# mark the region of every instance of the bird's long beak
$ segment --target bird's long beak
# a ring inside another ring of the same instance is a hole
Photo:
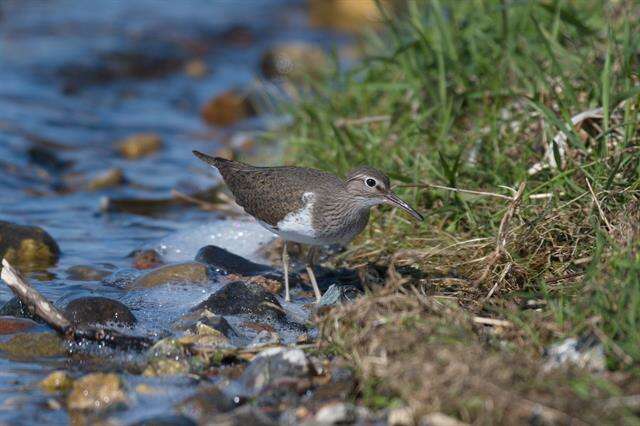
[[[392,192],[390,192],[384,196],[387,204],[393,205],[399,207],[407,212],[417,220],[419,221],[423,221],[424,217],[410,206],[410,205],[401,199],[396,195]]]

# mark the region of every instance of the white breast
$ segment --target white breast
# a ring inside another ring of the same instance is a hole
[[[290,213],[277,223],[277,227],[273,227],[265,223],[259,222],[264,226],[271,231],[277,234],[285,240],[306,244],[317,245],[326,243],[316,238],[316,234],[312,226],[312,211],[315,200],[315,194],[311,192],[306,192],[302,195],[303,207],[300,209]]]

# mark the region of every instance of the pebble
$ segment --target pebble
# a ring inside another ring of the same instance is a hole
[[[82,297],[71,301],[67,305],[65,309],[65,316],[75,325],[82,325],[84,326],[92,324],[106,325],[112,323],[116,325],[131,327],[138,321],[128,307],[116,300],[103,297]]]
[[[201,111],[202,118],[209,124],[226,127],[234,124],[244,119],[252,117],[256,115],[255,107],[249,99],[248,95],[236,90],[228,90],[214,97],[204,105]]]
[[[150,155],[159,150],[162,146],[162,140],[156,133],[139,133],[130,136],[123,140],[117,143],[117,148],[120,155],[128,159],[136,159]]]
[[[102,172],[98,174],[87,183],[87,188],[92,191],[96,191],[121,185],[125,183],[126,181],[123,171],[119,168],[113,168]]]
[[[73,380],[69,374],[65,371],[55,371],[50,373],[47,377],[40,382],[40,387],[44,390],[51,393],[61,392],[65,392],[72,388]]]
[[[101,411],[116,404],[125,403],[127,399],[120,377],[112,373],[93,373],[80,378],[73,383],[71,391],[67,398],[67,406],[69,410],[84,410]]]
[[[131,289],[151,288],[167,284],[184,284],[205,285],[211,282],[207,266],[202,263],[196,262],[188,262],[184,263],[166,265],[150,271],[136,279],[131,285]]]

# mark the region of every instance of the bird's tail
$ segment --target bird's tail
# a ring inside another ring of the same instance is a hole
[[[214,167],[219,168],[225,164],[231,162],[231,160],[229,160],[219,157],[214,157],[195,150],[193,151],[192,151],[195,156],[204,162]]]

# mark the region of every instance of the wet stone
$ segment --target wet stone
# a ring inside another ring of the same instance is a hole
[[[221,333],[227,337],[237,337],[238,334],[224,317],[216,315],[202,318],[196,323],[190,329],[193,333],[202,334],[203,327],[208,327]]]
[[[104,325],[112,323],[116,325],[132,327],[137,321],[135,317],[129,309],[129,308],[120,302],[112,299],[101,297],[81,297],[68,303],[65,309],[65,316],[75,325],[82,325],[97,324]]]
[[[244,314],[255,317],[273,320],[286,320],[286,315],[284,310],[274,295],[266,291],[260,286],[239,281],[235,281],[227,284],[221,289],[210,296],[207,300],[197,306],[192,310],[205,309],[219,315],[235,315]]]
[[[121,169],[117,168],[113,168],[100,172],[87,183],[87,189],[94,191],[100,190],[113,187],[119,186],[127,182],[126,181],[123,170]]]
[[[16,360],[31,360],[35,358],[60,356],[67,353],[63,343],[59,336],[53,333],[22,333],[12,336],[8,341],[0,342],[0,351],[4,352],[9,358]]]
[[[352,285],[338,285],[332,284],[324,293],[318,305],[321,307],[325,307],[352,302],[363,293],[356,287]]]
[[[284,78],[290,80],[301,82],[306,78],[311,77],[320,77],[322,73],[327,71],[329,63],[328,59],[322,48],[313,44],[301,42],[290,42],[278,45],[271,48],[264,53],[261,60],[261,69],[262,73],[266,78],[273,79]]]
[[[217,246],[209,245],[200,249],[197,254],[195,260],[208,265],[214,269],[223,273],[247,276],[263,275],[271,273],[278,273],[274,269],[267,265],[257,264]]]
[[[180,415],[173,415],[170,414],[166,415],[162,415],[141,420],[130,425],[131,426],[196,426],[196,423],[188,417]]]
[[[8,316],[0,316],[0,335],[4,335],[13,334],[20,332],[27,331],[36,327],[40,324],[30,319],[24,318],[20,318]]]
[[[201,114],[204,120],[209,124],[220,126],[229,126],[247,118],[253,117],[257,114],[254,106],[247,95],[236,90],[229,90],[218,95],[206,103],[202,109]]]
[[[151,288],[167,284],[184,284],[205,285],[210,283],[211,279],[209,275],[209,271],[207,266],[198,262],[189,262],[185,263],[167,265],[151,271],[137,278],[131,285],[131,289]]]
[[[0,309],[0,316],[4,316],[20,318],[26,318],[31,319],[42,324],[42,320],[35,314],[35,311],[23,303],[16,297],[15,297],[4,304]]]
[[[193,395],[187,398],[178,404],[177,408],[179,412],[195,420],[200,424],[204,422],[209,418],[214,415],[231,411],[238,407],[240,400],[226,394],[218,386],[207,386],[200,389]]]
[[[54,173],[62,171],[72,165],[72,161],[61,160],[54,151],[41,147],[32,147],[27,150],[27,155],[30,162],[45,169],[50,172]]]
[[[257,408],[250,405],[245,405],[230,412],[212,416],[203,424],[212,425],[239,426],[244,426],[248,425],[255,426],[275,426],[277,423]]]
[[[69,410],[85,410],[100,411],[117,404],[125,403],[127,399],[123,387],[121,379],[118,375],[111,373],[93,373],[85,376],[75,381],[67,398],[67,405]]]
[[[132,253],[133,259],[133,267],[140,270],[147,269],[151,269],[156,268],[160,266],[164,263],[160,254],[156,251],[152,249],[146,250],[137,250]]]
[[[240,381],[243,387],[249,394],[248,396],[254,396],[259,394],[268,387],[279,381],[286,379],[295,379],[297,380],[309,378],[312,373],[311,367],[303,351],[299,349],[277,348],[270,348],[259,353],[249,364],[240,378]]]
[[[28,265],[32,264],[45,266],[49,266],[57,262],[60,254],[60,250],[58,245],[54,239],[45,231],[41,228],[36,226],[24,226],[4,221],[0,221],[0,258],[6,258],[10,263],[18,265]]]
[[[76,265],[71,267],[66,270],[67,276],[68,279],[76,281],[99,281],[110,275],[112,272],[111,270],[104,268],[100,268],[89,265]]]
[[[117,143],[117,148],[120,155],[128,159],[137,159],[152,154],[157,151],[162,147],[162,140],[157,134],[151,133],[141,133],[132,135]]]
[[[40,387],[44,390],[51,393],[61,392],[65,392],[72,388],[73,380],[69,374],[65,371],[55,371],[50,373],[47,377],[40,382]]]

